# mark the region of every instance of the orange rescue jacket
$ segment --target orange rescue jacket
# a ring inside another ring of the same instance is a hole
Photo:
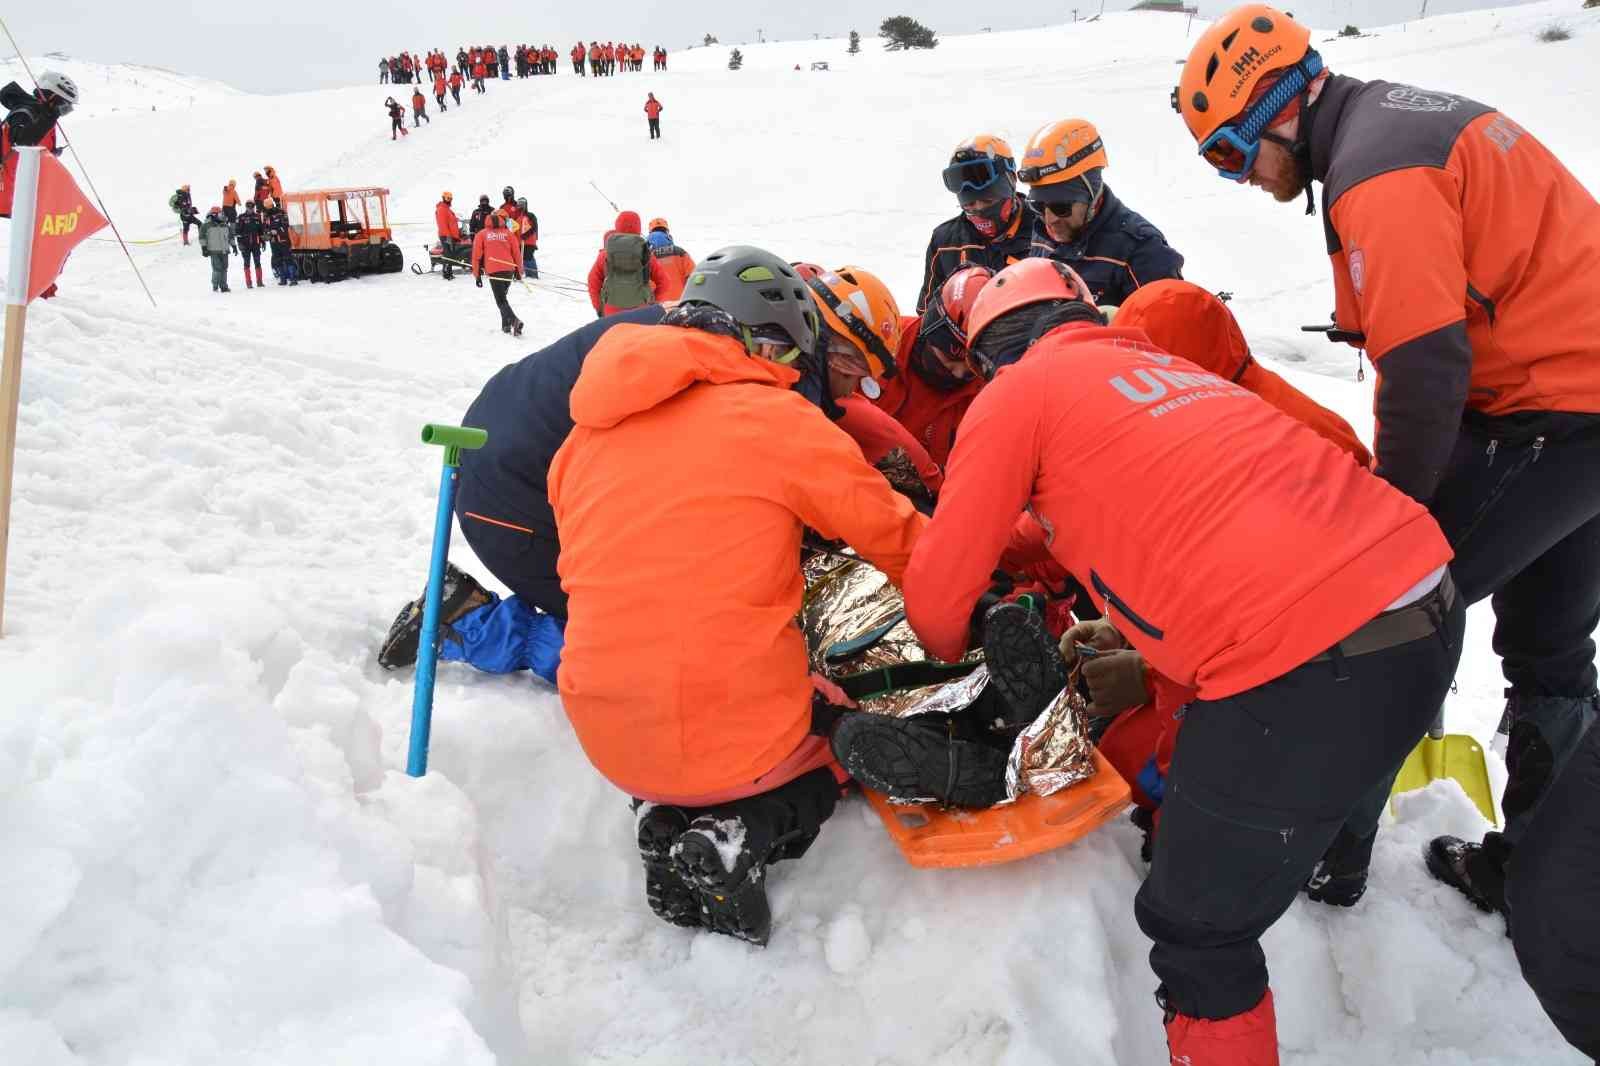
[[[1211,293],[1188,281],[1165,279],[1138,288],[1115,313],[1118,327],[1142,330],[1156,347],[1179,355],[1209,371],[1242,386],[1304,424],[1352,456],[1361,466],[1370,466],[1371,454],[1347,422],[1256,362],[1231,311]]]
[[[951,661],[966,651],[970,616],[1025,507],[1045,530],[1050,555],[1087,587],[1092,598],[1156,672],[1214,701],[1282,676],[1352,633],[1449,560],[1453,554],[1437,524],[1421,505],[1348,460],[1348,455],[1241,387],[1150,345],[1140,331],[1072,324],[1055,328],[984,388],[964,417],[935,516],[916,550],[904,587],[908,619],[930,653]]]
[[[846,541],[898,583],[925,520],[863,460],[856,444],[791,387],[800,375],[791,368],[750,357],[736,340],[676,327],[623,324],[608,331],[590,352],[569,400],[575,428],[550,465],[548,490],[562,541],[558,568],[571,608],[558,680],[564,708],[591,763],[622,790],[691,796],[746,784],[777,766],[810,732],[811,687],[805,642],[795,622],[804,586],[798,563],[804,526]]]

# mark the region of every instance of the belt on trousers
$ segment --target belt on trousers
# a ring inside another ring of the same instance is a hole
[[[1339,642],[1330,650],[1312,658],[1309,662],[1330,662],[1336,653],[1346,658],[1375,653],[1432,635],[1439,629],[1444,613],[1452,608],[1456,599],[1456,589],[1447,567],[1437,587],[1414,603],[1398,609],[1380,614]]]

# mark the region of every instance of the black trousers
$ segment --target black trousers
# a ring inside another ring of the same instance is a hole
[[[460,101],[460,91],[459,87],[452,86],[450,90],[453,101],[459,105]]]
[[[1512,942],[1523,973],[1543,1007],[1570,1044],[1600,1062],[1600,726],[1592,726],[1549,790],[1536,818],[1532,819],[1508,866],[1506,890],[1510,906]]]
[[[543,611],[564,620],[568,617],[568,599],[560,584],[557,567],[560,545],[553,522],[535,522],[523,518],[519,501],[506,501],[485,490],[470,473],[472,457],[464,455],[455,508],[457,520],[467,544],[491,573],[514,593]]]
[[[651,139],[660,139],[660,123],[659,118],[648,118],[649,131]]]
[[[519,320],[510,306],[508,299],[509,286],[516,275],[509,273],[496,273],[489,275],[489,284],[495,302],[500,312],[501,324],[503,328],[515,325]]]
[[[691,820],[703,814],[721,819],[737,817],[746,827],[745,845],[755,856],[771,861],[800,858],[819,835],[821,826],[833,813],[842,789],[831,770],[818,768],[767,792],[706,808],[680,807]]]
[[[1600,415],[1530,412],[1490,419],[1469,414],[1431,508],[1457,553],[1450,567],[1468,604],[1489,595],[1496,621],[1492,643],[1508,684],[1511,736],[1507,762],[1510,773],[1504,803],[1506,844],[1517,843],[1555,772],[1564,765],[1592,717],[1596,680],[1594,631],[1600,624]]]
[[[1135,913],[1141,929],[1155,942],[1149,958],[1175,1009],[1190,1017],[1219,1020],[1254,1008],[1268,987],[1268,971],[1259,938],[1284,913],[1354,807],[1377,785],[1390,779],[1430,723],[1450,683],[1460,655],[1465,609],[1459,595],[1432,635],[1372,654],[1309,662],[1272,681],[1225,699],[1189,703],[1177,740],[1149,877],[1136,896]]]
[[[262,265],[261,248],[261,243],[258,241],[252,244],[241,241],[239,247],[242,264],[247,271],[253,263],[255,269],[259,274]]]

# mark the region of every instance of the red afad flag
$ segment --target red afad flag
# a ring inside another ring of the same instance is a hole
[[[68,171],[54,156],[46,152],[41,157],[31,263],[26,299],[31,302],[54,283],[67,257],[78,244],[106,226],[108,222],[85,197]]]

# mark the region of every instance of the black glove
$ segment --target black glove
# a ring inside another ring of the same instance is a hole
[[[483,281],[481,275],[475,275],[475,283],[477,288],[483,288]]]

